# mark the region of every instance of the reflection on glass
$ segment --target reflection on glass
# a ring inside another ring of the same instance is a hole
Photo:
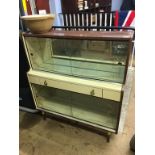
[[[89,61],[96,60],[97,62],[100,60],[103,62],[116,63],[121,63],[125,64],[127,56],[128,46],[128,42],[112,41],[100,41],[82,40],[77,40],[59,39],[53,39],[52,42],[52,48],[53,56],[64,56],[74,58],[76,57],[76,59],[81,58],[82,58],[87,61],[87,60],[92,59]],[[118,62],[119,61],[121,62]]]
[[[25,39],[29,50],[28,51],[34,55],[31,57],[32,67],[35,69],[64,74],[81,77],[84,78],[88,78],[113,82],[123,83],[125,74],[125,69],[128,52],[128,41],[107,41],[85,40],[59,39],[39,38],[33,38],[29,37]]]

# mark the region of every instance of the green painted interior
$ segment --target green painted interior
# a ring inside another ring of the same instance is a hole
[[[80,94],[68,91],[53,88],[34,84],[31,84],[33,90],[36,97],[36,102],[38,107],[49,110],[50,111],[56,112],[82,120],[103,126],[109,128],[116,130],[117,123],[117,119],[119,114],[119,108],[120,103],[115,101],[107,100],[87,95]]]
[[[26,37],[26,43],[29,53],[34,55],[32,57],[30,54],[30,58],[32,65],[33,69],[46,71],[53,72],[61,74],[64,74],[86,78],[89,78],[114,82],[123,83],[127,56],[128,46],[128,42],[108,41],[100,41],[80,40],[58,39],[40,38],[30,37]]]

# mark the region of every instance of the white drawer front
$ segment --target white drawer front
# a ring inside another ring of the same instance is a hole
[[[43,85],[47,86],[64,90],[66,90],[83,94],[90,95],[94,96],[111,100],[120,102],[122,93],[121,85],[111,84],[103,82],[94,81],[88,80],[79,79],[79,78],[63,76],[55,74],[44,72],[32,71],[32,70],[28,72],[28,76],[30,83],[38,84],[39,85]]]
[[[83,94],[90,95],[102,98],[102,90],[101,88],[97,88],[86,85],[78,84],[76,84],[64,81],[56,80],[49,79],[40,77],[33,75],[29,75],[28,73],[28,78],[30,83],[34,83],[36,84],[43,85],[55,88],[71,91]]]
[[[116,101],[121,101],[121,91],[117,92],[119,91],[107,90],[103,89],[103,98],[104,98]]]

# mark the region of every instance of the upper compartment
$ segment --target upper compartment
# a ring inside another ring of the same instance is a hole
[[[27,51],[28,56],[33,69],[62,74],[90,79],[102,80],[111,82],[120,83],[124,83],[126,78],[127,66],[128,68],[129,55],[131,51],[131,47],[133,35],[133,32],[119,31],[104,32],[90,31],[58,31],[54,30],[47,33],[42,34],[38,34],[24,33],[23,36],[25,43]]]

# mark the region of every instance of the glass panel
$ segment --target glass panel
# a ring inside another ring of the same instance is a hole
[[[61,39],[38,38],[26,37],[26,41],[29,53],[31,58],[32,66],[35,69],[69,75],[81,77],[86,78],[90,78],[99,80],[103,80],[113,82],[123,83],[127,59],[128,51],[128,42],[118,41],[101,41],[83,40]]]
[[[72,115],[71,108],[70,97],[70,93],[66,91],[62,91],[58,89],[42,86],[35,84],[31,84],[35,95],[36,96],[37,106],[44,109],[51,111],[56,112],[70,116]]]
[[[85,95],[76,93],[72,93],[72,109],[73,117],[75,117],[79,119],[94,123],[95,124],[101,125],[112,129],[116,129],[117,125],[117,120],[119,113],[119,107],[120,103],[115,101],[107,100],[101,98]]]
[[[128,51],[128,42],[112,41],[99,41],[83,40],[79,40],[61,39],[54,39],[53,38],[52,43],[53,56],[65,56],[73,59],[87,61],[100,62],[105,63],[116,64],[121,63],[125,65]]]
[[[63,114],[82,120],[103,126],[113,129],[116,129],[117,125],[117,120],[119,113],[119,111],[120,103],[115,101],[107,100],[100,98],[81,94],[63,90],[58,89],[49,87],[42,86],[34,84],[32,84],[32,86],[33,90],[36,95],[36,99],[38,107],[51,111],[57,112]]]
[[[59,39],[55,39],[52,41],[52,45],[53,57],[55,58],[64,59],[68,59],[70,60],[71,68],[71,74],[75,76],[79,76],[85,78],[91,78],[101,80],[116,82],[123,83],[124,78],[125,68],[128,50],[128,42],[106,41],[101,41],[79,40]]]

